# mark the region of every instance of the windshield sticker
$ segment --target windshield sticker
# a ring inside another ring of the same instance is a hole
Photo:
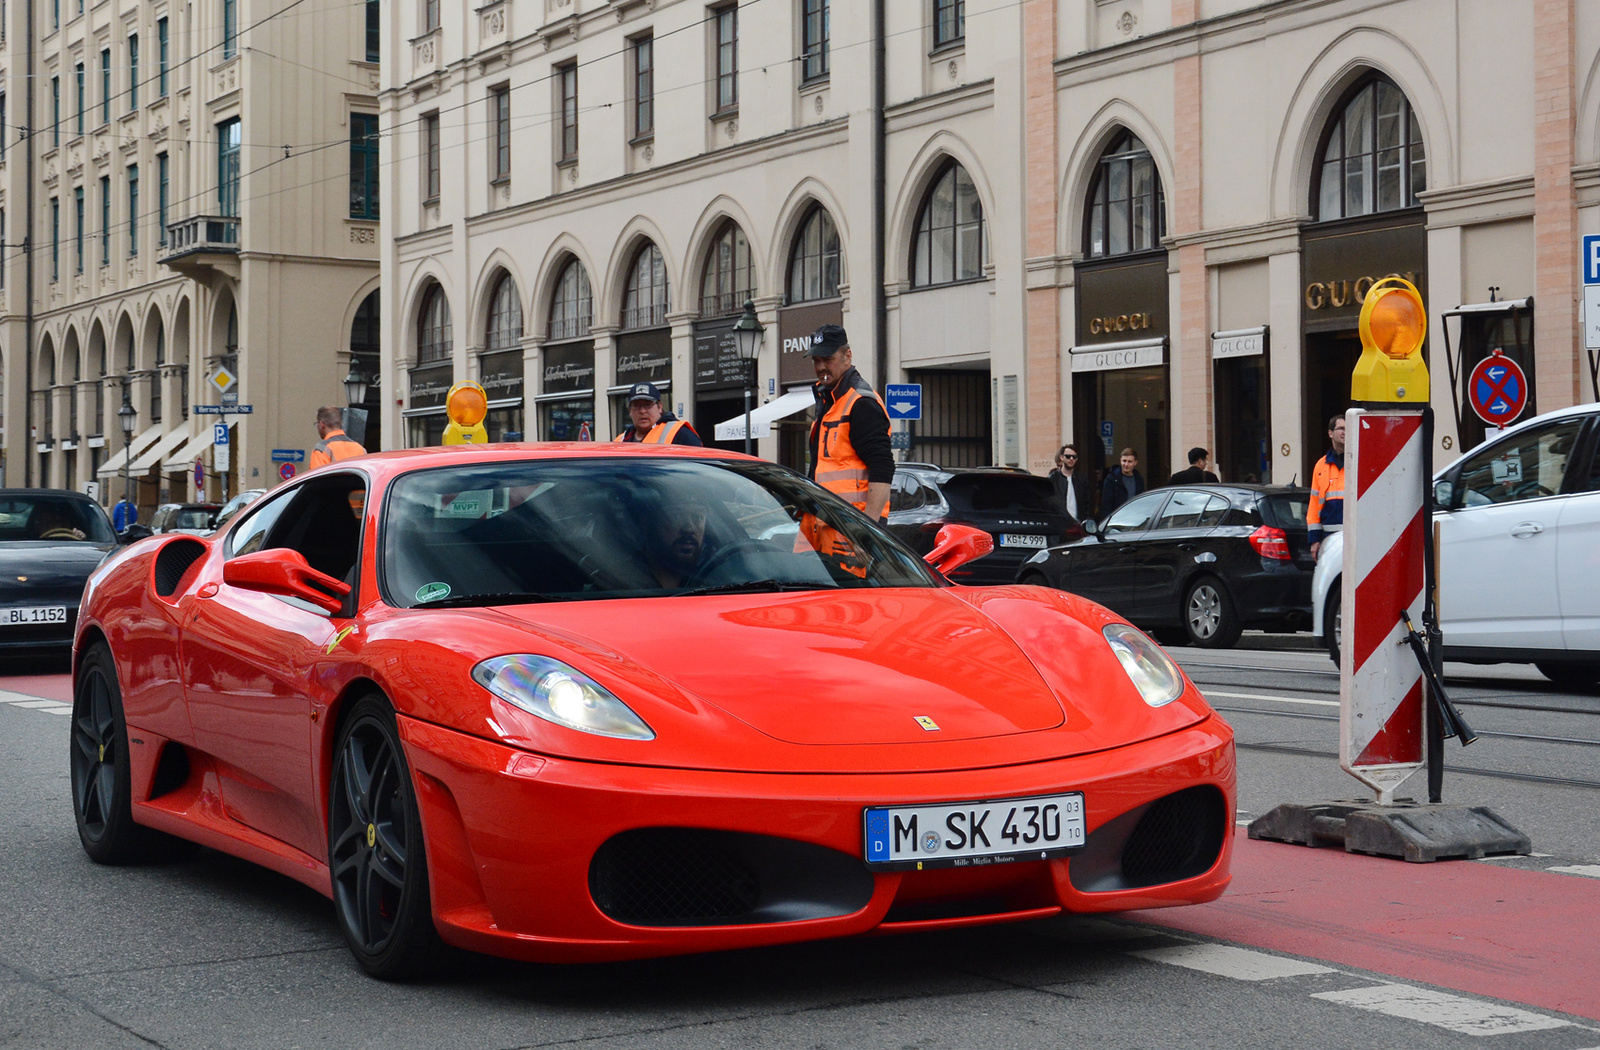
[[[422,586],[416,593],[416,602],[423,603],[437,600],[450,596],[451,588],[449,584],[442,582],[432,582]]]

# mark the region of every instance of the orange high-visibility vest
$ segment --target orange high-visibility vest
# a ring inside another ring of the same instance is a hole
[[[1315,465],[1306,518],[1308,529],[1308,542],[1318,542],[1324,538],[1325,533],[1339,531],[1342,527],[1345,480],[1345,471],[1343,466],[1330,463],[1325,455],[1317,461]]]
[[[670,444],[674,442],[678,433],[688,423],[682,419],[658,423],[642,439],[629,436],[637,432],[634,428],[630,428],[617,436],[615,440],[619,442],[636,441],[643,443]]]
[[[820,419],[813,423],[812,435],[817,449],[817,459],[814,477],[818,484],[840,496],[861,510],[865,509],[869,483],[867,465],[856,451],[851,441],[849,414],[857,399],[865,396],[858,388],[852,387],[840,395]],[[882,400],[874,390],[870,395],[882,405]]]
[[[326,438],[318,442],[308,457],[308,470],[327,465],[333,462],[366,454],[364,446],[349,437],[341,430],[330,430]]]

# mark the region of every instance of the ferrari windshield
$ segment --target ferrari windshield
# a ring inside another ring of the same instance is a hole
[[[78,542],[103,545],[117,542],[109,519],[97,505],[85,499],[41,493],[0,497],[0,542],[15,541]]]
[[[494,604],[756,591],[939,586],[940,581],[923,562],[850,505],[786,469],[763,463],[623,457],[529,460],[418,471],[395,480],[387,501],[381,572],[388,601],[402,607]]]

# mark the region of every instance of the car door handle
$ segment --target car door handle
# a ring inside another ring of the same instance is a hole
[[[1178,550],[1185,552],[1196,550],[1198,545],[1194,543],[1180,543]]]
[[[215,582],[208,582],[199,589],[196,593],[198,598],[210,598],[216,595],[220,589],[220,585]]]
[[[1543,524],[1538,522],[1523,522],[1514,527],[1511,531],[1511,536],[1519,538],[1524,538],[1541,533],[1544,529]]]

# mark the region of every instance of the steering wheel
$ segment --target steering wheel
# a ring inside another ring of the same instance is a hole
[[[691,586],[700,584],[716,570],[732,559],[737,554],[770,549],[770,545],[757,540],[745,538],[729,542],[720,547],[701,564],[687,582]]]
[[[40,535],[40,539],[83,539],[83,534],[76,529],[68,526],[55,526],[45,531]]]
[[[1536,481],[1529,481],[1513,489],[1512,495],[1518,499],[1539,496],[1553,496],[1554,492]]]

